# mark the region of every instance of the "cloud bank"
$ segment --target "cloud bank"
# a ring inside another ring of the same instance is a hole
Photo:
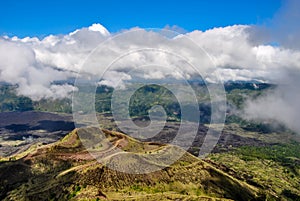
[[[263,49],[268,52],[268,54],[262,55],[264,60],[270,60],[264,68],[270,72],[268,76],[272,76],[272,81],[278,85],[275,91],[269,93],[255,100],[248,100],[245,110],[245,117],[257,120],[276,120],[279,122],[283,123],[291,129],[299,133],[300,133],[300,126],[299,122],[300,116],[300,95],[299,91],[300,81],[300,71],[299,67],[300,61],[299,57],[300,45],[300,28],[299,24],[300,16],[300,2],[296,0],[286,0],[280,9],[268,23],[266,26],[254,26],[251,31],[252,33],[252,41],[275,44],[277,48],[268,47],[264,46]]]
[[[50,35],[42,39],[26,37],[22,39],[15,37],[10,38],[6,36],[0,38],[0,81],[19,85],[18,93],[29,96],[35,99],[39,99],[43,97],[53,97],[57,98],[65,96],[72,90],[72,86],[68,85],[55,85],[56,81],[64,80],[75,76],[80,71],[93,74],[100,73],[102,69],[107,67],[100,64],[98,69],[89,68],[81,70],[81,66],[90,53],[100,44],[110,37],[117,34],[110,34],[101,24],[93,24],[92,26],[76,30],[66,35]],[[300,51],[284,47],[261,44],[255,44],[252,40],[254,36],[252,31],[253,27],[245,25],[235,25],[232,26],[216,28],[202,32],[197,30],[183,35],[195,42],[198,46],[202,48],[209,54],[215,65],[211,65],[201,64],[200,70],[208,81],[213,81],[218,76],[222,81],[233,80],[256,80],[270,82],[284,82],[286,71],[293,69],[300,69]],[[164,37],[151,31],[140,29],[141,31],[134,33],[137,28],[132,28],[133,34],[129,34],[126,40],[106,44],[107,51],[105,56],[100,55],[106,59],[103,63],[111,60],[116,55],[127,50],[126,49],[131,43],[137,50],[141,48],[154,47],[164,50],[168,50],[170,45]],[[112,85],[121,76],[126,77],[126,73],[130,71],[133,65],[138,66],[148,60],[157,60],[157,63],[165,65],[172,65],[172,60],[163,54],[147,54],[144,52],[139,52],[128,58],[124,59],[122,65],[117,67],[107,74],[107,80],[102,81]],[[185,56],[193,61],[195,54],[190,54],[193,50],[189,50],[185,46],[185,42],[180,35],[170,39],[177,42],[171,47],[178,50],[176,54]],[[143,77],[149,79],[154,78],[163,78],[170,75],[170,71],[156,70],[145,72],[147,71],[139,72]],[[182,69],[187,78],[194,76],[190,72],[186,72]],[[54,89],[61,88],[60,93],[56,93]],[[131,79],[131,76],[127,75],[127,79]],[[204,56],[199,53],[199,57]]]
[[[68,96],[74,89],[73,85],[65,84],[53,84],[59,81],[66,80],[69,78],[76,76],[76,72],[80,70],[81,63],[90,52],[98,44],[107,38],[110,34],[101,24],[93,24],[92,26],[74,31],[67,35],[50,35],[42,39],[26,37],[22,39],[15,37],[10,38],[6,36],[0,38],[0,81],[18,86],[17,91],[19,94],[28,96],[35,100],[43,98],[62,98]]]
[[[300,46],[298,38],[299,29],[282,28],[279,22],[284,19],[295,17],[286,14],[284,9],[274,17],[274,23],[280,27],[271,29],[288,29],[293,31],[271,34],[272,30],[262,29],[256,26],[242,25],[236,25],[216,28],[204,31],[197,30],[180,35],[167,37],[152,31],[136,28],[130,29],[133,33],[122,41],[114,42],[104,42],[120,33],[111,33],[100,24],[96,24],[76,30],[66,35],[50,35],[42,39],[28,37],[24,38],[1,36],[0,41],[0,81],[16,85],[19,94],[28,96],[35,100],[43,98],[59,98],[68,97],[75,88],[70,84],[56,84],[60,81],[76,77],[79,72],[93,75],[101,73],[106,66],[100,65],[109,61],[115,56],[126,51],[126,46],[131,45],[138,50],[149,46],[158,48],[162,50],[169,50],[170,40],[175,41],[172,48],[179,50],[175,53],[193,60],[199,60],[193,49],[189,50],[183,38],[187,37],[207,52],[216,65],[201,64],[201,73],[206,80],[212,82],[219,77],[222,81],[235,80],[249,81],[254,80],[274,83],[280,86],[274,93],[253,101],[249,101],[245,111],[249,118],[275,119],[285,123],[291,128],[300,131],[296,121],[300,116],[298,112],[300,108],[299,104],[298,81],[300,69]],[[178,72],[156,68],[152,70],[145,68],[136,68],[147,61],[156,61],[160,64],[170,66],[175,61],[163,54],[155,53],[136,52],[108,71],[100,82],[113,86],[121,80],[129,80],[142,78],[147,79],[178,78]],[[105,43],[106,51],[102,52],[99,68],[80,68],[89,54],[101,43]],[[194,74],[187,68],[182,68],[180,73],[187,79],[192,78]],[[270,41],[279,41],[274,45],[270,45]],[[297,26],[292,22],[290,26]],[[134,30],[141,30],[135,34]],[[134,74],[131,68],[135,67]],[[198,57],[204,56],[199,53]]]

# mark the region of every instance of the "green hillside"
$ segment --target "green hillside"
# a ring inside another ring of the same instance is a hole
[[[0,165],[0,175],[1,179],[0,198],[4,200],[104,200],[197,200],[258,200],[264,196],[258,188],[239,180],[208,163],[187,153],[179,160],[172,165],[161,170],[147,174],[131,174],[119,172],[108,168],[97,162],[84,148],[76,133],[81,132],[94,133],[96,128],[90,128],[83,130],[75,130],[61,140],[55,143],[47,145],[35,145],[27,152],[13,156],[9,158],[2,158]],[[172,150],[173,148],[168,145],[162,145],[150,143],[142,143],[118,132],[112,132],[104,130],[106,137],[116,146],[133,153],[139,154],[140,150],[149,153],[154,152],[158,149]],[[112,160],[121,165],[126,163],[117,154],[114,156],[108,156]],[[98,149],[100,153],[106,150],[104,146]]]

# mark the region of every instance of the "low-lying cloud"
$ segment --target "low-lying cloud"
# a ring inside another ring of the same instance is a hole
[[[92,68],[81,69],[81,66],[92,50],[104,41],[116,34],[110,34],[101,24],[95,24],[90,27],[77,30],[65,35],[51,35],[42,39],[26,37],[22,39],[15,37],[10,38],[5,36],[0,39],[0,70],[1,68],[0,81],[6,82],[19,85],[19,93],[38,99],[44,96],[49,97],[53,96],[58,97],[63,96],[47,90],[42,90],[49,87],[58,80],[62,80],[75,76],[80,71],[93,74],[98,73],[102,70]],[[233,80],[255,80],[272,82],[276,82],[281,79],[282,72],[291,68],[296,69],[300,68],[300,51],[281,47],[261,44],[255,44],[251,42],[252,35],[251,26],[243,25],[232,26],[216,28],[202,32],[197,30],[184,35],[193,41],[207,52],[216,65],[209,65],[201,64],[200,70],[208,81],[214,81],[218,75],[222,81]],[[161,35],[147,30],[140,29],[141,31],[134,33],[138,28],[134,28],[128,31],[132,31],[124,41],[117,41],[120,43],[106,43],[107,52],[105,56],[101,55],[104,63],[120,53],[125,51],[129,44],[135,45],[137,50],[142,48],[146,48],[150,45],[158,48],[162,50],[169,50],[170,43],[165,42],[168,40]],[[157,63],[168,65],[172,64],[172,60],[163,54],[145,54],[145,52],[140,52],[128,58],[123,60],[123,64],[116,69],[113,69],[116,73],[110,73],[106,82],[111,83],[117,79],[115,75],[129,72],[133,66],[138,66],[148,60],[157,60]],[[191,60],[196,59],[194,55],[189,53],[193,51],[183,46],[185,42],[180,35],[172,39],[174,43],[172,48],[178,50],[176,54],[185,56]],[[145,72],[144,78],[156,78],[156,76],[163,77],[166,72]],[[209,75],[205,72],[210,71]]]
[[[296,0],[289,0],[284,2],[283,6],[267,24],[266,26],[259,26],[253,27],[252,32],[256,33],[251,36],[254,41],[259,41],[267,43],[273,43],[277,48],[263,46],[263,49],[270,53],[261,56],[261,58],[269,61],[264,68],[269,72],[268,75],[272,82],[278,85],[276,89],[255,100],[248,100],[245,109],[245,117],[256,120],[274,120],[283,123],[291,129],[300,133],[300,126],[299,122],[300,116],[300,95],[299,91],[300,81],[300,70],[299,66],[300,62],[299,54],[300,46],[300,28],[299,24],[300,16],[300,2]]]
[[[42,39],[26,37],[22,39],[15,37],[0,36],[0,81],[18,86],[17,93],[28,96],[36,100],[43,98],[59,98],[68,97],[75,88],[70,84],[57,84],[58,81],[76,77],[79,72],[93,75],[101,73],[107,66],[101,66],[102,62],[107,63],[115,56],[126,51],[126,47],[131,44],[136,50],[146,48],[150,45],[161,50],[170,50],[168,41],[173,40],[172,49],[178,49],[176,53],[192,60],[198,60],[193,49],[189,50],[183,38],[187,37],[206,51],[216,65],[201,64],[200,72],[207,81],[214,82],[217,78],[223,81],[236,80],[250,81],[254,80],[274,83],[279,85],[276,91],[256,100],[248,102],[245,112],[249,118],[274,119],[284,123],[294,130],[300,131],[297,121],[300,117],[299,108],[300,110],[298,87],[300,67],[300,48],[298,27],[291,30],[288,35],[285,31],[271,35],[269,31],[264,35],[266,28],[258,30],[258,26],[242,25],[236,25],[216,28],[204,31],[197,30],[170,38],[165,37],[153,31],[136,28],[131,28],[132,33],[122,41],[105,43],[105,50],[99,61],[99,68],[80,68],[89,54],[100,44],[120,33],[111,33],[100,24],[94,24],[89,27],[76,30],[66,35],[50,35]],[[100,83],[114,86],[121,80],[132,80],[140,77],[147,79],[176,78],[176,73],[158,69],[150,70],[146,68],[137,68],[146,61],[157,61],[157,63],[170,66],[175,61],[163,54],[139,52],[137,51],[129,57],[124,59],[120,64],[107,71]],[[281,10],[279,14],[274,17],[274,22],[278,21],[279,30],[284,29],[279,23],[282,18],[294,18]],[[183,67],[180,72],[188,79],[193,77],[193,73]],[[130,74],[133,66],[135,70],[135,75]],[[270,41],[279,41],[274,45],[270,45]],[[293,1],[285,7],[297,4]],[[296,26],[294,22],[290,25]],[[199,53],[199,57],[204,55]]]

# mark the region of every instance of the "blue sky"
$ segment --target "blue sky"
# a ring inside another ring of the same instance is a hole
[[[100,0],[96,1],[88,0],[81,1],[77,0],[49,0],[45,1],[37,0],[29,0],[25,1],[19,0],[1,1],[0,16],[0,35],[17,36],[21,37],[30,36],[35,36],[42,37],[51,34],[65,34],[79,28],[88,26],[94,23],[101,23],[111,32],[115,32],[121,30],[137,26],[145,28],[149,27],[156,28],[162,28],[169,24],[171,26],[176,25],[188,31],[196,30],[206,30],[210,28],[238,24],[266,24],[274,15],[281,6],[282,2],[279,0],[222,0],[181,0],[177,1],[165,0],[132,0],[128,1],[114,0]]]

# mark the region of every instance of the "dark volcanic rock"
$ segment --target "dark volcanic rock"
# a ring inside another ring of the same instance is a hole
[[[71,131],[75,128],[71,115],[60,114],[44,112],[30,111],[24,112],[8,112],[0,113],[0,152],[0,156],[6,156],[14,153],[18,151],[26,148],[32,144],[38,142],[49,143],[53,142],[57,140]]]

